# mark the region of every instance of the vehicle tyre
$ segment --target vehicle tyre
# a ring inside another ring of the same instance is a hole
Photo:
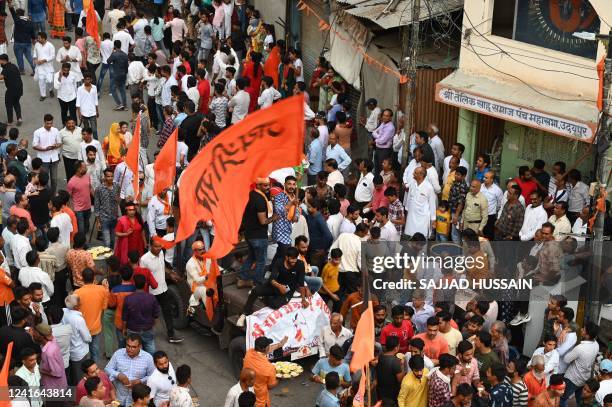
[[[187,310],[188,306],[187,300],[181,295],[180,290],[176,285],[168,285],[168,292],[171,298],[171,301],[173,305],[173,313],[174,329],[181,330],[187,328],[189,324],[189,318],[187,314]]]
[[[228,349],[228,353],[231,365],[232,371],[236,379],[239,379],[241,370],[243,366],[243,362],[246,352],[246,338],[243,336],[239,336],[234,338],[233,338],[229,345]]]

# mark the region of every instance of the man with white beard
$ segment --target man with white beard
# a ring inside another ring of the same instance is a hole
[[[426,181],[426,170],[421,167],[417,167],[414,171],[414,181],[410,184],[410,188],[407,195],[407,205],[406,207],[408,215],[404,232],[407,236],[412,236],[416,233],[422,233],[427,239],[430,235],[432,230],[435,226],[436,212],[436,196],[432,185]]]

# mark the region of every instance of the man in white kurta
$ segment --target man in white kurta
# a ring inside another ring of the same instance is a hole
[[[45,33],[40,33],[37,41],[34,47],[34,57],[36,66],[35,73],[35,80],[38,80],[41,101],[46,98],[48,88],[50,91],[50,96],[53,96],[53,91],[52,87],[53,83],[54,69],[53,62],[55,58],[55,48],[52,43],[48,41]]]
[[[426,169],[419,167],[414,170],[414,180],[410,185],[407,201],[407,219],[404,233],[409,236],[419,233],[423,234],[427,239],[430,235],[436,219],[436,196],[431,183],[426,180]]]
[[[60,65],[65,62],[72,64],[71,65],[71,71],[75,76],[78,83],[82,82],[83,78],[80,66],[82,59],[82,55],[80,50],[76,46],[72,45],[69,37],[66,37],[66,40],[63,41],[63,46],[57,50],[56,60]]]
[[[206,288],[205,283],[207,280],[209,274],[211,258],[203,258],[205,251],[205,244],[201,241],[195,241],[192,245],[193,255],[189,260],[186,265],[187,282],[191,289],[192,293],[189,302],[190,311],[193,311],[193,307],[196,307],[201,302],[205,305],[206,293]]]

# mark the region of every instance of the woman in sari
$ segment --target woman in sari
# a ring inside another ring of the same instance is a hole
[[[279,43],[283,40],[279,40],[277,43],[272,49],[264,65],[264,75],[273,78],[274,86],[277,90],[279,87],[279,66],[281,62],[281,56],[283,52]]]
[[[107,161],[109,167],[114,169],[118,164],[122,162],[124,153],[127,149],[124,139],[120,132],[120,124],[115,122],[111,125],[109,133],[104,139],[102,147],[106,157]]]
[[[48,20],[50,27],[50,33],[52,38],[63,38],[65,35],[65,19],[64,21],[65,13],[65,2],[62,0],[48,0],[47,4],[48,8]]]
[[[250,55],[250,60],[247,60],[244,65],[244,70],[242,76],[246,78],[249,78],[251,87],[256,90],[257,94],[259,94],[261,86],[261,82],[264,74],[263,67],[261,63],[262,59],[262,54],[258,52],[252,52]]]
[[[282,62],[279,66],[279,77],[281,84],[279,91],[284,99],[285,98],[292,96],[295,83],[295,71],[291,61],[288,54],[283,56]]]
[[[125,205],[124,215],[119,218],[115,229],[116,235],[116,242],[114,250],[114,254],[119,258],[121,264],[128,264],[128,252],[133,251],[137,251],[141,257],[144,253],[145,247],[145,238],[142,218],[137,213],[135,203],[129,202]]]

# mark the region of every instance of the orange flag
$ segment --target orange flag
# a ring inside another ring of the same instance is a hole
[[[90,0],[89,5],[86,16],[86,31],[96,42],[99,48],[100,44],[99,31],[98,25],[98,21],[95,8],[93,6],[93,0]]]
[[[178,135],[178,128],[176,128],[166,142],[160,151],[154,163],[155,180],[154,187],[154,194],[156,195],[165,189],[170,187],[174,184],[176,173],[176,164]]]
[[[0,372],[0,407],[11,407],[11,402],[7,391],[8,387],[8,377],[10,368],[12,353],[13,346],[13,342],[10,342],[7,347],[7,349],[2,368]]]
[[[278,46],[272,47],[272,49],[264,65],[264,75],[269,76],[273,79],[275,89],[278,89],[278,79],[279,75],[278,71],[281,60],[280,54],[280,50]]]
[[[218,300],[217,283],[217,279],[220,274],[219,267],[216,259],[212,258],[210,264],[210,268],[208,277],[205,283],[207,290],[205,309],[208,319],[212,322],[214,314],[214,309],[216,306]],[[208,295],[210,292],[211,289],[214,295]]]
[[[603,106],[604,84],[604,80],[605,62],[606,56],[604,55],[598,63],[596,69],[597,67],[598,79],[598,90],[597,107],[599,111],[603,111]]]
[[[361,315],[356,328],[353,342],[351,348],[353,352],[353,356],[350,363],[350,371],[354,372],[362,369],[362,375],[358,392],[356,396],[356,403],[354,402],[353,406],[359,406],[363,405],[364,396],[366,388],[366,367],[374,357],[375,336],[374,329],[374,317],[372,301],[368,301],[366,310]]]
[[[139,191],[139,168],[140,146],[140,133],[141,113],[139,113],[137,119],[135,128],[130,146],[125,157],[125,162],[128,168],[132,170],[133,175],[132,182],[134,193],[134,200],[138,199]]]
[[[193,232],[198,221],[214,221],[215,237],[213,245],[205,256],[212,258],[221,258],[229,252],[238,241],[238,233],[244,210],[248,201],[250,191],[249,186],[256,177],[267,177],[274,169],[300,165],[304,141],[304,96],[295,96],[277,103],[267,109],[256,111],[218,135],[202,149],[190,163],[182,176],[179,189],[180,205],[180,222],[176,236],[177,242],[188,238]]]

